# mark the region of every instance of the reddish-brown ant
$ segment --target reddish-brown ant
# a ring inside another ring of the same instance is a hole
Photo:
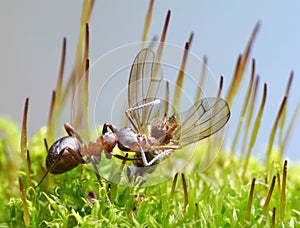
[[[136,134],[132,130],[128,131],[129,128],[124,128],[119,131],[109,123],[105,123],[103,127],[103,134],[94,141],[91,142],[87,145],[80,135],[76,131],[72,126],[67,123],[64,125],[65,129],[69,136],[63,137],[54,142],[49,149],[45,140],[46,149],[48,153],[46,159],[46,165],[47,171],[41,179],[36,187],[40,186],[40,185],[48,173],[57,174],[64,173],[76,167],[80,164],[84,164],[91,163],[101,186],[102,185],[99,172],[97,166],[101,159],[101,152],[104,151],[106,158],[110,159],[113,156],[123,160],[135,160],[111,152],[117,143],[120,149],[124,151],[133,151],[137,141],[141,136],[143,141],[145,140],[144,136]],[[141,106],[129,109],[125,112],[130,119],[128,112],[134,110],[144,108],[147,106],[153,105],[160,102],[157,99],[156,101],[141,105]],[[87,156],[87,160],[83,160],[83,156]],[[109,133],[108,129],[112,130]]]
[[[54,142],[50,148],[48,149],[47,143],[45,143],[48,153],[46,159],[46,165],[47,171],[41,179],[36,187],[40,186],[44,179],[48,173],[57,174],[64,173],[76,167],[80,164],[84,164],[91,163],[101,186],[102,186],[100,175],[97,166],[101,159],[101,152],[104,151],[105,156],[109,159],[113,156],[123,160],[133,160],[140,159],[144,166],[151,166],[156,161],[161,159],[166,156],[166,154],[179,148],[179,145],[159,145],[158,139],[141,134],[129,128],[123,128],[119,131],[109,123],[104,124],[102,134],[96,141],[92,141],[87,145],[80,135],[76,131],[72,126],[66,123],[64,126],[68,136],[63,137]],[[118,154],[111,153],[116,144],[118,144],[119,149],[123,151],[140,152],[142,157],[131,159]],[[136,107],[131,108],[126,111],[126,114],[130,121],[134,127],[134,123],[129,113],[132,111],[145,108],[160,103],[159,99]],[[152,154],[159,150],[168,151],[155,156],[149,163],[147,159],[148,151]],[[87,160],[83,160],[83,156],[87,156]]]
[[[39,182],[37,186],[38,188],[48,173],[57,174],[64,173],[74,168],[80,164],[92,163],[94,169],[96,173],[98,179],[101,184],[100,177],[96,164],[99,164],[101,154],[100,153],[102,150],[107,151],[111,151],[115,144],[115,140],[110,140],[115,138],[114,133],[108,132],[102,135],[98,138],[96,142],[90,142],[88,146],[78,133],[74,130],[72,126],[66,123],[64,127],[69,136],[62,137],[53,143],[49,150],[46,145],[47,153],[46,164],[47,171]],[[106,156],[109,157],[113,156],[115,154],[105,152]],[[86,161],[81,157],[87,156]],[[120,154],[115,156],[117,156],[121,158]]]
[[[103,128],[103,134],[94,142],[90,142],[88,147],[85,142],[72,126],[66,123],[64,125],[65,129],[69,136],[63,137],[54,142],[48,150],[47,142],[45,141],[46,148],[48,153],[46,159],[46,166],[47,170],[41,179],[36,187],[39,187],[49,172],[50,173],[55,174],[59,174],[64,173],[76,167],[80,164],[84,164],[91,163],[96,174],[99,183],[102,188],[103,186],[99,172],[97,166],[101,159],[101,153],[103,149],[107,158],[112,158],[110,157],[115,156],[120,159],[131,160],[119,155],[111,152],[117,141],[116,134],[112,132],[107,131],[108,128],[115,129],[109,124],[105,124]],[[109,205],[111,204],[109,199],[106,194],[106,199]],[[87,156],[86,160],[83,159],[83,156]]]

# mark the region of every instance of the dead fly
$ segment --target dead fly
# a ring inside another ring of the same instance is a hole
[[[118,148],[123,151],[135,152],[134,161],[134,166],[127,166],[127,176],[130,181],[139,177],[142,183],[146,181],[146,177],[145,172],[149,173],[153,172],[156,166],[168,155],[178,149],[206,138],[219,131],[227,122],[230,116],[230,110],[226,101],[220,98],[206,98],[198,100],[185,112],[177,113],[173,108],[171,116],[167,116],[170,104],[168,100],[168,82],[163,77],[162,70],[160,64],[155,62],[155,53],[149,49],[143,49],[137,55],[132,66],[128,86],[128,103],[130,108],[125,112],[132,128],[124,128],[119,131],[113,128],[110,128],[117,137]]]

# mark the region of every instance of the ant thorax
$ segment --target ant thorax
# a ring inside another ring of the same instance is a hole
[[[104,149],[104,153],[106,157],[106,158],[110,159],[112,157],[110,153],[112,151],[116,144],[118,140],[118,138],[116,134],[112,132],[107,132],[99,137],[98,137],[96,141],[91,141],[86,149],[82,151],[82,155],[93,156],[101,156],[102,149],[103,151]]]

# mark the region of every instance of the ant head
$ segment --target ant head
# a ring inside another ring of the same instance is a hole
[[[102,141],[103,148],[104,148],[106,152],[112,152],[112,151],[116,144],[118,140],[118,139],[115,133],[110,132],[106,132],[102,137],[100,137],[101,142]]]

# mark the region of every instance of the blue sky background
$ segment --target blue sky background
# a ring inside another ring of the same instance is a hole
[[[225,79],[225,92],[232,77],[238,54],[243,51],[256,22],[260,20],[262,24],[260,29],[251,54],[256,60],[256,71],[261,77],[259,95],[261,95],[263,82],[268,82],[268,94],[266,107],[257,141],[253,152],[262,158],[270,131],[281,102],[291,69],[295,72],[288,106],[287,121],[289,121],[294,110],[300,99],[299,93],[300,83],[300,30],[298,24],[300,20],[300,1],[277,2],[271,1],[195,1],[156,1],[154,5],[152,24],[150,28],[150,37],[160,34],[165,16],[168,9],[172,11],[170,23],[166,41],[179,46],[183,46],[191,31],[195,33],[191,51],[200,58],[205,54],[208,58],[208,64],[210,69],[217,78],[222,74]],[[0,1],[0,65],[1,69],[0,98],[0,115],[9,115],[16,121],[21,122],[25,97],[30,97],[29,128],[31,134],[37,132],[39,128],[47,123],[47,115],[52,91],[55,87],[59,66],[62,38],[67,36],[67,54],[65,76],[69,75],[72,68],[77,44],[82,2],[77,0],[56,1],[11,1]],[[96,1],[90,24],[91,52],[91,61],[93,62],[113,49],[141,40],[145,17],[148,6],[148,1],[138,0],[120,1]],[[299,120],[295,125],[286,150],[286,155],[294,160],[299,160],[300,156],[298,151],[299,145],[300,125]],[[231,142],[240,110],[237,101],[232,110],[232,116],[226,137],[226,143]],[[106,121],[104,117],[99,123]],[[246,86],[247,79],[243,82]]]

